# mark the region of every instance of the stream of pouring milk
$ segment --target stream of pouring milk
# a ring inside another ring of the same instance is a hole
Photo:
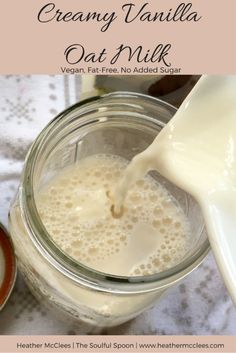
[[[203,76],[181,106],[173,118],[160,133],[149,147],[143,152],[135,157],[129,165],[113,194],[115,202],[115,212],[119,214],[125,201],[126,192],[136,180],[142,178],[149,170],[156,170],[169,180],[195,197],[202,208],[212,248],[226,284],[236,304],[236,76]]]

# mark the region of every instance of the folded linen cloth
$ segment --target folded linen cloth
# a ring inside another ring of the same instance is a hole
[[[81,76],[62,76],[26,75],[28,76],[0,76],[0,212],[0,220],[7,226],[7,216],[11,201],[16,191],[19,181],[25,156],[31,143],[46,124],[60,111],[79,100],[81,83]],[[179,284],[171,289],[167,293],[157,305],[130,322],[119,327],[103,330],[101,334],[149,334],[154,335],[158,334],[181,335],[211,335],[236,334],[236,311],[228,295],[211,253],[204,261],[202,265]],[[82,334],[87,333],[83,327],[74,327],[67,323],[59,321],[52,313],[47,311],[30,293],[20,274],[10,300],[0,315],[0,334],[5,335],[17,334],[21,335],[72,334]],[[93,333],[100,333],[95,329]]]

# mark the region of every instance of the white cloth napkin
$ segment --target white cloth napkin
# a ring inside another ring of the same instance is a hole
[[[32,142],[44,126],[59,112],[69,105],[79,100],[80,76],[45,76],[0,76],[0,220],[7,226],[7,216],[11,201],[15,194],[21,173],[24,159],[28,149]],[[103,330],[102,334],[149,334],[153,335],[160,334],[196,334],[211,335],[236,334],[236,311],[221,279],[212,255],[209,255],[204,261],[202,265],[179,284],[171,289],[167,293],[157,305],[134,320],[119,327]],[[9,301],[4,309],[0,314],[0,335],[20,334],[27,335],[38,334],[84,334],[83,326],[76,328],[55,318],[53,314],[36,301],[27,288],[23,280],[19,274],[15,288]]]

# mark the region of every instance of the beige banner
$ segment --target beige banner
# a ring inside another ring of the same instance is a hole
[[[155,352],[166,352],[170,353],[185,352],[212,352],[210,353],[225,352],[232,353],[236,352],[236,338],[228,336],[10,336],[0,336],[0,353],[5,353],[36,352],[40,353],[53,352],[65,352],[69,353],[78,352],[89,352],[100,353],[107,352],[111,353]]]
[[[54,73],[129,74],[157,73],[162,74],[200,74],[204,73],[217,74],[236,73],[236,32],[235,28],[236,0],[195,0],[183,2],[176,0],[153,0],[145,1],[137,0],[132,2],[125,0],[88,0],[84,1],[64,0],[23,0],[19,1],[8,0],[1,3],[0,25],[1,33],[1,51],[0,74]]]

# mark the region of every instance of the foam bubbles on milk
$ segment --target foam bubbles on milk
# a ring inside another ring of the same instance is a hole
[[[182,210],[168,192],[149,175],[135,183],[127,194],[123,215],[120,219],[112,217],[111,210],[112,203],[107,195],[108,191],[112,190],[117,183],[128,163],[124,158],[111,155],[95,155],[84,159],[77,164],[64,170],[40,190],[36,197],[36,201],[40,216],[48,232],[56,244],[65,252],[78,261],[99,271],[119,275],[131,275],[136,276],[153,274],[167,269],[180,262],[189,248],[190,235],[190,227]]]

